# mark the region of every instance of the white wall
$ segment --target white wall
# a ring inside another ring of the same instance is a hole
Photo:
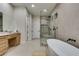
[[[16,30],[18,30],[21,34],[21,40],[22,38],[21,42],[25,42],[27,39],[27,12],[26,8],[22,7],[15,7],[14,12],[14,17]]]
[[[62,40],[67,41],[68,38],[72,38],[76,40],[76,42],[75,43],[71,43],[74,45],[79,47],[79,4],[75,3],[77,4],[70,3],[68,4],[61,4],[54,10],[53,15],[55,11],[56,12],[58,13],[58,18],[54,20],[57,20],[55,22],[58,27],[57,32],[57,38],[61,39]],[[52,21],[52,23],[53,23],[53,22]]]
[[[3,14],[3,28],[4,32],[5,30],[9,31],[13,31],[14,27],[13,22],[13,8],[10,4],[6,3],[0,3],[0,12],[4,13]]]
[[[32,24],[33,30],[33,38],[35,39],[37,39],[35,38],[40,39],[40,17],[38,16],[33,16],[33,26]]]
[[[28,14],[27,18],[28,16],[27,23],[27,33],[28,35],[27,40],[32,40],[32,16],[33,15],[29,14]]]

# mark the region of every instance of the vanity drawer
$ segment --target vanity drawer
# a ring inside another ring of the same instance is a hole
[[[0,36],[0,39],[5,39],[5,36]]]
[[[6,51],[7,53],[8,47],[8,40],[6,39],[0,39],[0,55],[3,55]]]
[[[2,40],[0,40],[0,44],[3,44],[8,42],[8,40],[4,39]]]
[[[7,52],[7,48],[2,49],[4,48],[0,49],[0,56],[6,53]]]

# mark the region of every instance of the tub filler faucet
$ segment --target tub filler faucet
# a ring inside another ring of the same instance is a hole
[[[69,38],[67,41],[67,42],[71,41],[72,42],[76,42],[76,40],[74,39]]]

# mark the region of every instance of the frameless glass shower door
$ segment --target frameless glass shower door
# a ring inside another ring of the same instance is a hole
[[[47,45],[47,39],[52,37],[50,32],[51,30],[49,26],[49,24],[50,18],[46,17],[41,17],[40,20],[40,44],[43,45]]]

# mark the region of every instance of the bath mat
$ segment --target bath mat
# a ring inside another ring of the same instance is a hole
[[[46,51],[42,51],[38,50],[39,51],[34,51],[32,52],[32,56],[47,56],[47,52]]]

